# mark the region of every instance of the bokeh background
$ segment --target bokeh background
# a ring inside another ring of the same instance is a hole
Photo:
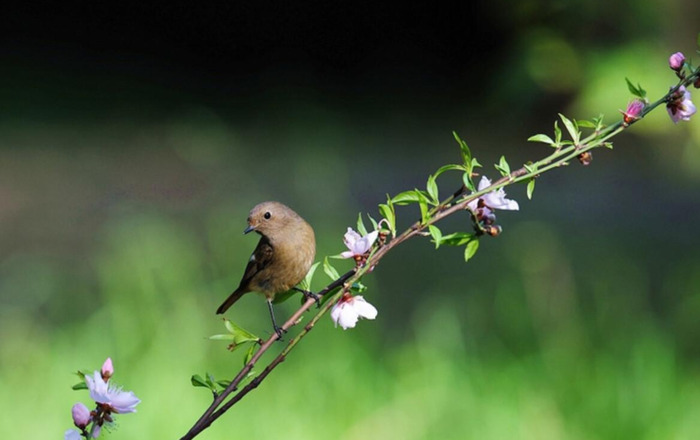
[[[631,98],[623,78],[641,83],[655,100],[675,81],[666,60],[673,51],[695,54],[700,4],[687,0],[560,1],[469,2],[460,6],[317,2],[239,2],[143,4],[14,5],[0,19],[0,438],[60,438],[71,425],[70,405],[89,401],[86,391],[71,391],[77,369],[95,370],[111,355],[119,382],[143,399],[137,414],[120,416],[111,439],[180,438],[206,407],[211,395],[188,382],[194,372],[229,379],[239,368],[243,356],[206,337],[224,330],[214,310],[236,285],[257,238],[241,234],[248,210],[260,200],[277,199],[293,207],[316,228],[319,257],[343,250],[342,235],[361,212],[374,214],[386,195],[423,185],[428,174],[460,157],[450,131],[461,133],[490,176],[501,153],[514,165],[547,155],[547,147],[525,141],[532,133],[549,132],[558,111],[582,120],[603,112],[612,123]],[[591,167],[572,166],[540,177],[533,201],[526,201],[524,187],[507,188],[522,210],[499,214],[503,236],[484,239],[476,258],[465,265],[461,249],[434,249],[429,240],[409,242],[390,254],[366,281],[366,298],[379,308],[377,321],[362,321],[354,331],[341,331],[326,319],[256,391],[204,433],[200,438],[375,439],[693,439],[700,429],[700,238],[696,230],[700,211],[700,119],[674,126],[662,107],[615,140],[615,150],[596,152]],[[264,301],[251,294],[227,315],[243,327],[264,336],[271,331]],[[464,216],[446,221],[444,232],[470,228]],[[398,222],[406,227],[418,213],[404,208]],[[440,181],[445,194],[459,183],[449,176]],[[281,318],[293,312],[295,300],[277,308]],[[319,270],[315,286],[328,281]]]

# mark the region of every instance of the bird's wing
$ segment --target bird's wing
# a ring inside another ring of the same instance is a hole
[[[253,253],[252,254],[247,265],[238,289],[247,288],[254,276],[268,266],[272,262],[273,256],[273,248],[266,237],[262,237]]]
[[[266,237],[262,237],[256,248],[250,258],[239,286],[221,305],[217,310],[217,314],[222,314],[244,294],[251,291],[250,284],[252,279],[272,262],[273,252],[273,248]]]

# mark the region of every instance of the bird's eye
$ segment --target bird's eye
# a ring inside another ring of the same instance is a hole
[[[264,217],[266,219],[270,219],[271,217],[271,216],[270,212],[265,212]]]

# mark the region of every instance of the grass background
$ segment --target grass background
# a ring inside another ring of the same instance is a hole
[[[623,78],[642,83],[654,100],[675,81],[665,61],[677,49],[695,57],[697,3],[677,2],[494,2],[458,8],[322,4],[267,6],[214,5],[193,7],[147,4],[124,8],[102,5],[34,11],[18,6],[5,14],[0,51],[0,384],[0,437],[57,438],[71,426],[70,406],[88,394],[70,390],[76,369],[97,369],[108,355],[114,360],[117,381],[143,399],[136,414],[119,416],[112,438],[180,438],[209,403],[207,391],[190,387],[189,376],[209,371],[219,378],[232,377],[243,357],[206,338],[224,329],[214,310],[237,283],[256,238],[242,235],[248,210],[260,200],[277,199],[293,207],[316,228],[319,257],[343,250],[342,235],[361,212],[375,212],[386,194],[422,186],[429,172],[460,157],[450,131],[457,130],[493,178],[492,164],[504,153],[512,165],[547,155],[545,147],[524,142],[532,133],[549,132],[557,111],[582,120],[603,112],[611,122],[630,99]],[[345,333],[326,319],[259,388],[203,434],[201,438],[482,439],[691,439],[700,427],[700,278],[699,236],[700,124],[694,121],[673,126],[662,108],[615,140],[615,150],[596,152],[591,167],[572,166],[540,177],[532,202],[526,200],[524,187],[507,188],[522,210],[498,214],[505,233],[497,239],[485,238],[475,259],[465,265],[459,248],[434,250],[428,240],[407,243],[388,256],[367,281],[366,298],[379,308],[379,317]],[[251,294],[227,315],[260,336],[270,332],[265,302]],[[444,232],[469,228],[464,215],[446,220]],[[398,214],[405,227],[418,215],[408,207]],[[445,195],[460,183],[447,177],[439,182]],[[281,317],[293,312],[292,300],[278,309]]]

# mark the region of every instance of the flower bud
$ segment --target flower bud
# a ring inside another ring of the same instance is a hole
[[[645,103],[640,100],[636,99],[629,103],[627,108],[623,113],[622,111],[623,116],[623,120],[626,125],[628,125],[633,122],[639,119],[642,112],[645,107]]]
[[[673,70],[677,72],[679,72],[683,67],[685,60],[683,53],[679,52],[675,52],[677,53],[672,54],[669,59],[669,67]]]
[[[586,166],[590,165],[593,159],[592,154],[592,152],[588,151],[580,154],[578,157],[579,162],[583,165]]]
[[[101,370],[101,375],[103,379],[103,380],[107,381],[113,375],[114,371],[114,370],[111,358],[108,357],[103,364]]]
[[[85,405],[79,402],[73,405],[71,412],[74,423],[77,427],[82,429],[85,428],[91,419],[90,411],[88,409]]]

